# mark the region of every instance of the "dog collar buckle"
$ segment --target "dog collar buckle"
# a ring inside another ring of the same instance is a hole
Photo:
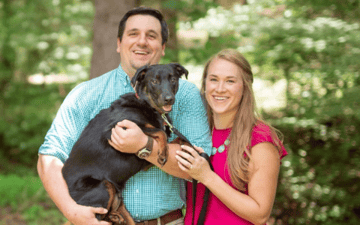
[[[169,126],[171,132],[174,133],[173,131],[173,127],[171,123],[168,121],[165,113],[163,113],[162,115],[161,113],[161,117],[164,119],[165,123]]]

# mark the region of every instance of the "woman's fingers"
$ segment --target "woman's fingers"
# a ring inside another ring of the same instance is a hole
[[[204,150],[200,147],[198,147],[194,145],[195,149],[199,154],[204,152]]]
[[[186,151],[188,151],[191,155],[196,156],[198,156],[194,153],[197,153],[199,154],[205,151],[200,147],[198,147],[194,145],[194,148],[191,147],[186,145],[181,145],[181,148]]]
[[[188,170],[187,166],[186,168],[183,164],[180,164],[182,163],[178,161],[178,165],[181,170],[187,172]]]
[[[194,158],[195,158],[191,153],[186,150],[187,151],[176,151],[177,155],[178,155],[190,162],[193,162]]]
[[[186,153],[182,151],[178,151],[175,153],[177,153],[176,157],[179,163],[188,169],[191,168],[192,163],[193,159],[193,157]]]

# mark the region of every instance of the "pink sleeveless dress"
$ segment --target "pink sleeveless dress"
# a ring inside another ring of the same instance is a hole
[[[214,195],[210,193],[207,211],[205,221],[205,225],[217,225],[221,224],[232,225],[250,225],[252,223],[238,216],[234,213],[226,206]],[[227,157],[227,146],[222,153],[217,152],[209,158],[214,168],[215,173],[219,175],[222,179],[232,187],[236,189],[232,183],[231,180],[226,161]],[[253,128],[251,146],[254,146],[259,143],[266,142],[273,143],[270,133],[269,127],[263,124],[259,124]],[[192,182],[187,182],[187,208],[185,218],[185,225],[192,225],[192,220],[193,207],[192,200]],[[231,131],[231,128],[223,130],[214,129],[212,138],[213,146],[217,148],[224,143]],[[195,214],[195,223],[196,225],[203,203],[203,198],[205,191],[205,186],[200,183],[197,187]],[[287,155],[286,149],[282,145],[282,153],[281,158]],[[246,190],[245,194],[248,194]]]

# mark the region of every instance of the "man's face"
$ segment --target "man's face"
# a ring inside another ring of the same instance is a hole
[[[131,78],[133,77],[137,69],[147,64],[156,64],[160,62],[161,57],[165,55],[165,44],[162,46],[161,25],[158,19],[152,16],[148,15],[133,15],[126,20],[125,29],[123,34],[122,41],[118,37],[117,46],[117,51],[120,55],[121,65],[123,69],[129,76]]]

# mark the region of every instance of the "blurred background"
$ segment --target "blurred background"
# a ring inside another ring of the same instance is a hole
[[[128,9],[141,5],[155,7],[163,12],[169,24],[170,36],[163,63],[180,62],[190,71],[189,80],[198,86],[204,63],[211,55],[224,48],[236,48],[247,57],[252,65],[255,76],[254,88],[259,107],[264,117],[284,134],[284,142],[290,154],[283,160],[276,201],[268,225],[299,224],[355,225],[360,224],[360,129],[360,0],[180,0],[31,0],[0,0],[0,225],[9,224],[61,224],[66,221],[47,195],[36,172],[37,152],[63,99],[74,86],[83,81],[93,78],[118,67],[119,57],[116,51],[116,35],[120,19]]]

